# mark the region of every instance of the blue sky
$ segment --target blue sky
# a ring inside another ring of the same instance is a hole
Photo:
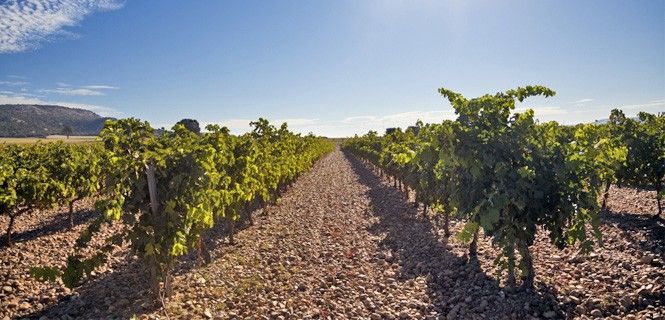
[[[420,119],[430,122],[455,116],[450,106],[435,90],[443,85],[471,97],[529,84],[545,84],[558,92],[554,98],[529,100],[519,108],[533,107],[541,120],[555,120],[566,123],[585,122],[607,117],[611,107],[623,107],[629,116],[641,110],[652,112],[665,111],[665,1],[359,1],[188,1],[0,0],[0,103],[55,103],[86,108],[115,117],[136,117],[150,121],[155,126],[169,126],[183,117],[197,118],[201,123],[222,123],[238,133],[246,128],[249,121],[262,116],[275,121],[287,120],[295,131],[340,136],[410,124]]]

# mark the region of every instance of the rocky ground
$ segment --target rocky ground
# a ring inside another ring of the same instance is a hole
[[[119,318],[182,319],[199,318],[222,319],[495,319],[568,318],[665,319],[665,225],[650,218],[656,207],[652,192],[613,188],[609,201],[609,212],[603,214],[604,247],[587,256],[578,256],[574,248],[559,251],[547,243],[545,234],[533,247],[536,270],[536,292],[506,293],[496,281],[492,260],[496,253],[486,238],[479,241],[479,263],[467,263],[467,246],[454,239],[445,240],[435,218],[425,220],[417,207],[360,162],[337,151],[318,162],[311,172],[301,177],[267,213],[256,212],[254,225],[244,227],[236,236],[237,245],[229,245],[219,229],[207,235],[214,261],[206,266],[198,266],[191,257],[182,262],[174,283],[175,295],[162,304],[151,302],[137,262],[124,247],[117,249],[109,264],[80,287],[71,292],[60,285],[35,282],[26,274],[29,267],[37,265],[62,265],[82,225],[66,230],[66,215],[59,210],[40,212],[17,222],[17,243],[10,247],[0,245],[0,318]],[[95,213],[80,214],[80,223]],[[453,222],[453,230],[458,231],[463,224]],[[109,227],[103,232],[110,235],[117,227]],[[90,204],[82,203],[80,208],[89,208]]]
[[[68,301],[73,301],[80,293],[65,287],[61,281],[53,283],[36,281],[29,273],[30,268],[41,266],[52,266],[61,267],[66,264],[66,257],[74,253],[74,243],[81,230],[85,228],[85,223],[99,214],[92,210],[94,203],[94,198],[76,203],[75,227],[70,228],[68,215],[65,208],[49,210],[40,210],[17,218],[13,234],[13,242],[12,246],[7,245],[4,232],[0,241],[0,319],[18,318],[39,310]],[[101,277],[106,274],[112,274],[117,266],[125,264],[128,260],[126,256],[127,248],[116,248],[106,265],[95,272],[95,277]],[[93,238],[92,248],[100,247],[106,237],[118,231],[120,226],[116,225],[103,227],[98,237]],[[9,220],[3,215],[0,219],[0,225],[4,231]]]

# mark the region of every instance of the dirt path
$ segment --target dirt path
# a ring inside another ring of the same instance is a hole
[[[389,251],[379,248],[387,230],[374,229],[379,219],[372,215],[372,201],[368,196],[370,188],[362,183],[349,160],[338,150],[320,161],[312,171],[298,180],[273,209],[268,217],[257,221],[256,225],[239,233],[237,237],[238,245],[231,248],[223,247],[213,254],[219,257],[213,264],[179,279],[175,285],[177,296],[169,302],[167,310],[171,314],[186,317],[193,312],[213,317],[293,318],[298,319],[330,316],[334,318],[389,318],[404,317],[421,318],[436,313],[427,294],[424,277],[399,280],[400,270],[397,259],[393,259]]]

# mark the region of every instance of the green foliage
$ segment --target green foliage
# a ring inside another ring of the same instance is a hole
[[[22,214],[37,209],[49,208],[94,195],[102,185],[101,148],[97,145],[74,145],[59,143],[38,143],[30,145],[6,145],[0,146],[0,193],[0,214],[9,216],[10,220],[6,234],[8,242],[11,242],[12,221]]]
[[[547,232],[552,243],[560,247],[579,243],[583,252],[589,251],[595,242],[600,242],[598,211],[598,197],[604,184],[616,181],[616,173],[630,158],[630,147],[611,134],[612,129],[604,126],[586,125],[567,127],[551,122],[540,124],[535,121],[533,110],[513,114],[516,101],[522,102],[528,97],[540,95],[547,97],[553,96],[555,92],[543,86],[529,86],[469,99],[444,87],[438,91],[449,100],[457,114],[457,120],[425,125],[420,122],[406,132],[396,129],[381,138],[373,132],[361,137],[357,136],[346,141],[344,149],[370,161],[397,179],[406,181],[417,193],[417,201],[442,209],[447,214],[451,213],[467,221],[458,238],[469,242],[479,228],[502,250],[495,262],[512,276],[517,268],[515,253],[516,248],[523,258],[519,265],[527,286],[532,286],[533,268],[528,248],[533,242],[540,227]],[[657,122],[644,115],[644,123]],[[662,131],[652,130],[655,136],[662,137]],[[587,237],[589,226],[595,237]]]
[[[618,140],[620,144],[626,147],[627,151],[626,159],[618,169],[617,176],[618,184],[639,187],[645,187],[656,191],[658,206],[658,215],[662,215],[662,206],[661,201],[665,191],[663,187],[665,172],[665,113],[651,114],[644,112],[639,113],[637,119],[629,119],[619,110],[614,109],[611,114],[609,123],[607,124],[608,138]]]
[[[476,223],[472,221],[468,221],[457,236],[459,240],[463,242],[468,243],[472,241],[473,236],[478,229],[479,229],[479,225]]]
[[[113,243],[129,242],[133,251],[146,262],[155,282],[162,281],[168,283],[171,270],[177,258],[197,246],[204,231],[211,228],[218,218],[237,219],[245,205],[257,199],[268,200],[282,184],[293,181],[298,175],[310,168],[317,159],[334,148],[330,141],[312,136],[302,136],[291,133],[284,124],[278,130],[264,119],[251,123],[255,130],[242,136],[230,135],[228,129],[213,125],[207,127],[208,132],[199,135],[180,124],[156,137],[149,123],[133,119],[115,121],[109,121],[100,134],[104,147],[105,158],[112,170],[107,173],[103,199],[97,206],[105,213],[102,218],[90,224],[77,241],[77,247],[85,246],[105,222],[116,220],[124,224],[126,233],[108,240],[106,246],[87,259],[77,255],[70,257],[62,278],[69,285],[75,285],[81,278],[103,262]],[[154,170],[156,199],[151,199],[148,173]]]
[[[80,249],[87,245],[104,224],[114,221],[124,224],[123,231],[112,236],[90,256],[82,256],[78,251],[67,259],[67,267],[63,270],[47,267],[36,267],[31,270],[32,275],[41,280],[53,280],[59,277],[70,287],[77,285],[82,278],[104,262],[114,247],[128,240],[134,252],[144,260],[154,276],[153,281],[166,281],[176,259],[197,245],[204,231],[212,227],[218,218],[237,219],[243,207],[257,198],[266,201],[272,198],[279,187],[292,181],[312,166],[315,161],[335,148],[331,141],[313,136],[301,136],[288,131],[286,124],[276,128],[263,119],[253,122],[254,131],[241,136],[232,136],[227,128],[211,125],[206,133],[200,134],[181,124],[157,136],[148,123],[133,118],[115,121],[109,120],[100,134],[101,144],[81,145],[67,145],[60,143],[0,146],[0,214],[9,216],[12,222],[21,214],[37,208],[46,208],[58,205],[72,205],[74,201],[103,193],[95,207],[104,214],[89,223],[76,241],[76,247]],[[152,207],[147,176],[148,168],[154,169],[156,206]],[[6,236],[12,235],[10,222]]]

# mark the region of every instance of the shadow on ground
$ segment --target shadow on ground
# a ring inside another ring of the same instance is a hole
[[[108,314],[113,314],[115,318],[126,319],[136,315],[154,312],[162,307],[160,302],[154,300],[147,281],[148,273],[141,261],[135,258],[130,253],[120,259],[121,263],[114,268],[113,272],[95,276],[77,288],[75,293],[62,299],[55,304],[24,317],[38,319],[45,316],[50,319],[57,318],[67,315],[73,318],[97,319],[108,318]],[[206,234],[206,242],[209,250],[213,251],[221,245],[228,245],[223,239],[228,236],[228,229],[224,223],[218,223],[214,229],[209,230]],[[181,258],[174,271],[175,276],[188,273],[201,266],[197,253],[194,249],[190,254]],[[247,214],[242,217],[237,223],[236,232],[250,226]],[[226,250],[215,253],[224,254]],[[212,257],[218,259],[222,255]]]
[[[617,212],[609,211],[601,214],[600,218],[603,223],[612,225],[620,229],[627,238],[631,240],[630,242],[637,245],[641,250],[650,252],[655,254],[662,255],[659,250],[665,247],[665,223],[662,219],[654,218],[653,216],[642,214],[623,211]],[[637,240],[632,236],[637,232],[642,232],[646,237],[646,241]]]
[[[561,311],[552,293],[554,288],[541,286],[534,292],[523,292],[508,294],[500,288],[496,279],[482,271],[477,261],[469,262],[466,257],[456,255],[446,243],[436,234],[436,229],[429,220],[423,219],[418,209],[406,201],[403,193],[385,183],[363,163],[352,155],[345,153],[353,169],[360,178],[360,182],[369,187],[368,195],[371,201],[373,215],[379,217],[379,222],[371,227],[369,231],[375,234],[385,234],[386,236],[380,245],[391,251],[401,267],[400,279],[404,280],[419,277],[427,278],[428,293],[437,313],[447,315],[451,318],[478,319],[525,318],[536,310],[541,314],[549,310],[556,309],[559,317],[563,317],[567,310],[575,309],[572,304]],[[524,308],[525,304],[529,304],[529,312]]]
[[[40,225],[36,228],[19,232],[12,232],[12,242],[13,244],[32,240],[41,237],[46,236],[67,230],[70,228],[69,215],[67,211],[64,211],[52,217],[51,219]],[[94,210],[83,210],[85,211],[74,212],[74,227],[86,223],[92,219],[99,212]],[[0,239],[0,248],[7,246],[6,233],[3,233]],[[21,215],[15,219],[20,222]],[[6,230],[6,225],[4,225],[2,230]]]
[[[218,219],[212,228],[204,232],[203,239],[210,255],[211,261],[222,258],[227,254],[236,250],[236,245],[230,243],[229,235],[231,231],[228,223],[223,219]],[[242,211],[239,218],[235,223],[234,230],[236,234],[248,228],[260,225],[268,218],[270,209],[276,203],[269,203],[267,208],[264,203],[258,199],[254,201]],[[203,253],[197,250],[191,250],[187,255],[183,256],[174,271],[174,274],[181,275],[188,273],[197,268],[205,266]],[[281,197],[290,187],[282,186],[277,194],[276,199]]]
[[[88,281],[77,287],[76,292],[61,299],[55,304],[28,315],[24,318],[37,319],[45,316],[49,319],[58,318],[67,315],[72,318],[98,319],[108,318],[110,313],[115,318],[126,319],[136,315],[151,313],[162,308],[161,303],[153,300],[147,279],[148,273],[141,261],[129,253],[119,259],[120,263],[114,267],[112,272],[94,276]],[[235,250],[228,242],[229,227],[222,219],[215,222],[215,227],[207,231],[204,235],[204,240],[213,260],[221,258],[230,251]],[[54,232],[61,231],[69,226],[68,214],[57,216],[44,226],[18,235],[15,239],[22,241]],[[266,218],[260,202],[256,201],[244,211],[235,226],[236,233],[253,225],[250,218],[259,223]],[[191,250],[189,254],[181,257],[173,271],[174,275],[183,275],[191,272],[202,266],[201,256],[197,250]],[[95,211],[77,213],[75,223],[80,224],[86,222],[95,215]],[[216,250],[223,246],[225,250]],[[286,192],[286,187],[279,191]]]
[[[115,267],[114,272],[96,276],[85,282],[71,295],[63,297],[55,304],[28,315],[24,318],[37,319],[44,317],[48,319],[67,318],[80,319],[97,319],[108,318],[109,313],[115,314],[115,318],[129,319],[132,315],[155,311],[161,307],[158,302],[154,302],[147,283],[142,275],[147,274],[140,262],[128,256],[122,258],[123,262]]]

